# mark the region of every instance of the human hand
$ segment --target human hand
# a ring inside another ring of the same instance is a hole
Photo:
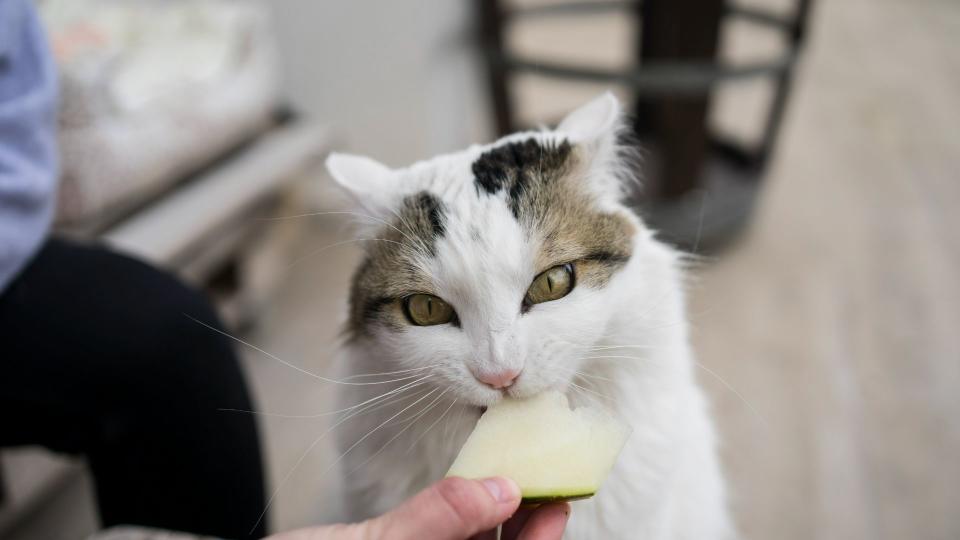
[[[344,524],[300,529],[271,536],[267,540],[458,540],[494,538],[491,530],[503,523],[503,540],[560,540],[571,510],[568,503],[555,503],[532,507],[519,508],[521,498],[518,486],[511,480],[504,478],[493,478],[481,480],[468,480],[461,478],[447,478],[434,484],[392,511],[379,517],[356,524]]]

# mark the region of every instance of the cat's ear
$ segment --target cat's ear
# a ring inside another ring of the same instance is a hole
[[[396,186],[396,180],[394,172],[384,165],[370,158],[356,155],[339,153],[331,153],[326,160],[325,164],[328,171],[335,181],[352,198],[356,205],[369,213],[379,214],[381,210],[389,206],[389,198]]]
[[[624,128],[621,104],[612,93],[606,92],[569,114],[555,130],[582,149],[587,165],[587,173],[583,178],[600,196],[621,199],[627,192],[627,186],[635,181],[636,168],[627,163],[628,157],[634,154],[622,146],[621,135]]]
[[[608,91],[570,113],[561,121],[556,130],[564,134],[574,143],[589,143],[615,135],[620,123],[622,108],[618,100],[611,92]]]

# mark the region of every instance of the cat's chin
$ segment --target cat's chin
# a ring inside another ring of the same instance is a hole
[[[499,395],[490,399],[485,399],[479,403],[474,402],[476,408],[481,414],[486,411],[488,407],[496,404],[505,399],[518,399],[520,400],[532,398],[544,392],[553,390],[562,392],[566,392],[566,388],[559,386],[545,386],[545,387],[533,389],[529,388],[519,389],[511,389],[497,392]]]

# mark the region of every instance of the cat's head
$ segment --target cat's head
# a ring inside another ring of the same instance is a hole
[[[384,371],[424,367],[435,383],[450,389],[456,398],[478,405],[490,405],[505,395],[523,397],[553,388],[566,388],[589,348],[603,338],[621,292],[613,285],[634,254],[637,238],[648,235],[639,220],[619,202],[631,172],[617,140],[622,125],[620,104],[609,92],[568,115],[555,130],[517,133],[493,143],[392,170],[368,158],[335,153],[326,162],[331,175],[352,196],[366,255],[356,272],[350,294],[349,332],[353,343],[376,355]]]

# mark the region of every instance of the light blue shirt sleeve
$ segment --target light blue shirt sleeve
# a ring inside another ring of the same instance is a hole
[[[49,51],[47,41],[31,0],[0,0],[0,293],[9,284],[41,246],[50,228],[54,210],[58,175],[56,132],[58,86],[54,61]]]

